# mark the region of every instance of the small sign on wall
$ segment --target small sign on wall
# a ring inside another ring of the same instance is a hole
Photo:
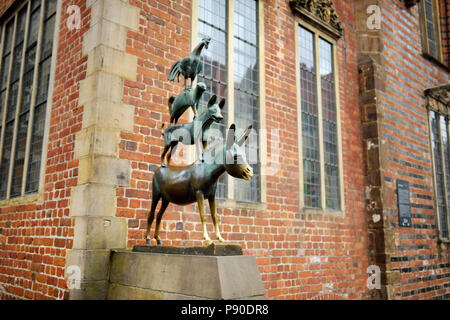
[[[410,193],[409,187],[409,183],[410,182],[398,179],[397,182],[397,190],[398,206],[399,226],[404,227],[411,227],[412,224],[411,219]]]

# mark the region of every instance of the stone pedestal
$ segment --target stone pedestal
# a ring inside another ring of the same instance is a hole
[[[195,255],[123,251],[113,251],[108,294],[108,299],[113,300],[143,299],[152,300],[165,299],[169,300],[176,299],[265,299],[265,290],[257,266],[255,257],[242,255]],[[213,251],[220,254],[227,252],[226,248],[215,247]],[[205,247],[206,252],[212,248]]]

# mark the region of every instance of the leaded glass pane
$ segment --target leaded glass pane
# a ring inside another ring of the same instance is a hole
[[[12,180],[11,193],[11,197],[16,197],[21,195],[22,181],[24,168],[25,154],[26,141],[27,137],[27,132],[29,116],[29,112],[28,112],[20,116],[19,120],[16,144],[16,148],[14,160],[13,176]]]
[[[340,209],[338,162],[337,127],[336,112],[335,84],[334,79],[335,77],[333,67],[333,48],[331,44],[320,38],[319,43],[320,64],[321,84],[322,110],[323,132],[324,158],[325,172],[326,203],[326,207],[332,209]]]
[[[249,125],[253,125],[253,130],[246,144],[246,151],[247,159],[253,168],[254,174],[253,178],[249,181],[238,179],[234,180],[234,198],[239,201],[251,201],[255,202],[260,200],[260,172],[258,162],[258,143],[257,134],[259,127],[258,80],[258,66],[257,62],[258,52],[256,44],[257,34],[257,2],[253,0],[235,0],[234,5],[234,87],[234,119],[237,129],[236,136],[240,136]]]
[[[45,7],[46,5],[45,12],[45,17],[46,19],[51,16],[55,14],[56,12],[57,4],[57,0],[46,0]]]
[[[28,36],[28,46],[30,46],[37,42],[39,30],[40,8],[38,10],[32,13],[30,20],[30,24]]]
[[[198,15],[199,19],[203,22],[214,26],[222,30],[226,30],[226,0],[198,0],[199,8]]]
[[[55,16],[51,16],[53,17],[51,18],[44,23],[44,27],[41,52],[41,61],[44,59],[48,58],[52,53],[53,38],[55,22]]]
[[[5,46],[3,54],[4,56],[9,53],[12,47],[12,43],[14,30],[14,20],[16,19],[11,19],[8,23],[6,27],[5,34]]]
[[[449,126],[448,119],[446,120],[444,116],[440,115],[440,126],[442,141],[443,148],[444,167],[446,180],[447,192],[447,201],[446,220],[448,221],[450,214],[449,210],[450,210],[449,203],[450,205],[450,160],[449,139],[449,135],[448,130]],[[447,237],[448,235],[448,226],[447,228]]]
[[[32,46],[34,47],[28,49],[26,54],[25,63],[25,72],[33,71],[35,63],[36,55],[36,46]]]
[[[23,42],[25,34],[25,29],[27,14],[27,5],[25,5],[21,10],[19,13],[18,18],[16,33],[15,41],[15,45],[19,44],[19,43]]]
[[[6,94],[6,90],[4,90],[0,92],[0,128],[1,128],[3,119],[4,109],[5,100]],[[1,133],[1,130],[0,131]]]
[[[31,10],[33,11],[40,6],[41,2],[41,0],[32,0],[31,3]]]
[[[1,90],[6,89],[7,84],[7,80],[9,72],[10,64],[10,55],[8,54],[7,56],[3,57],[2,62],[0,80],[0,88]]]
[[[200,113],[203,111],[212,95],[217,95],[217,101],[227,97],[227,76],[226,53],[226,0],[199,0],[198,40],[200,41],[204,36],[210,36],[212,39],[208,49],[202,51],[201,59],[203,63],[203,69],[202,73],[198,75],[198,82],[204,82],[207,88],[202,97],[199,108]],[[222,175],[217,184],[217,196],[221,198],[226,198],[226,175]],[[215,123],[211,125],[211,129],[217,129],[221,131],[224,138],[225,136],[227,117],[226,107],[221,111],[224,118],[221,123]]]
[[[9,91],[7,106],[6,119],[7,122],[13,120],[15,116],[17,101],[18,88],[19,82],[17,81],[11,85]]]
[[[320,167],[319,140],[318,124],[317,93],[316,68],[314,42],[314,34],[299,25],[299,49],[301,92],[302,120],[303,161],[303,167],[304,203],[305,207],[317,208],[321,207]]]
[[[235,36],[256,46],[257,40],[257,1],[253,0],[235,0],[234,5],[234,34]]]
[[[51,62],[51,58],[48,58],[48,59],[40,63],[39,70],[38,84],[37,91],[36,104],[39,104],[47,100],[48,88],[49,84],[50,72]]]
[[[445,202],[445,198],[444,179],[445,179],[443,163],[442,162],[442,148],[440,134],[439,116],[435,112],[431,111],[430,114],[431,132],[433,153],[435,169],[436,191],[436,196],[440,226],[441,237],[448,238],[449,234],[448,232],[447,217],[447,208]]]
[[[23,75],[22,91],[21,104],[21,113],[28,111],[30,109],[33,80],[33,70],[31,70]]]
[[[9,81],[13,82],[19,80],[20,76],[20,72],[22,59],[23,53],[23,43],[19,44],[16,48],[15,46],[13,57],[14,55],[11,73],[11,80]]]
[[[427,37],[429,53],[431,55],[434,57],[437,57],[437,50],[436,27],[436,21],[433,9],[433,5],[432,0],[424,0],[425,8],[425,21],[427,28]]]
[[[0,169],[0,199],[5,199],[7,194],[7,185],[9,169],[11,156],[11,152],[13,137],[13,122],[11,122],[6,125],[5,130],[3,145],[3,149],[2,158]]]
[[[45,121],[45,115],[46,105],[45,103],[35,108],[34,115],[32,135],[31,141],[30,154],[29,164],[27,178],[26,189],[26,193],[34,192],[38,191],[39,183],[39,175],[42,156],[43,141]]]

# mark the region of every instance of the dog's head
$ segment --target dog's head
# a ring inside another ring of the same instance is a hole
[[[210,121],[211,123],[214,122],[219,122],[223,120],[223,116],[221,112],[225,104],[225,99],[223,98],[219,103],[219,104],[216,103],[217,97],[216,95],[213,95],[210,99],[208,103],[207,108],[205,112],[205,118],[204,122]]]

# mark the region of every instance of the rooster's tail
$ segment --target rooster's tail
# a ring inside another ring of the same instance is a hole
[[[177,96],[171,96],[168,101],[168,106],[170,115],[172,115],[172,106],[174,101],[176,97]]]
[[[176,62],[171,68],[168,75],[168,80],[170,81],[174,81],[177,76],[181,71],[181,60],[180,60]],[[179,78],[178,76],[178,80],[179,82]]]

